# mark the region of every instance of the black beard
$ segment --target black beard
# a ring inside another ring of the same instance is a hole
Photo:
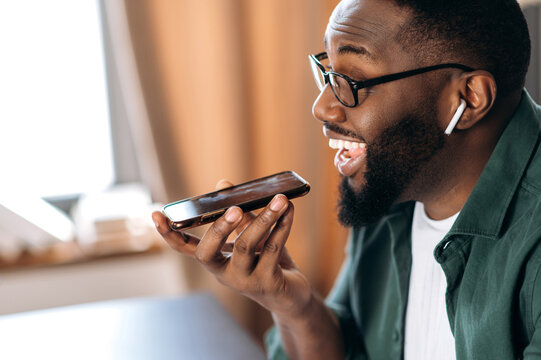
[[[427,162],[443,146],[445,139],[443,132],[436,124],[437,115],[434,107],[426,107],[431,109],[418,116],[410,116],[406,117],[395,125],[385,129],[381,135],[367,149],[365,180],[361,190],[357,194],[350,186],[347,178],[343,178],[340,188],[340,197],[338,207],[338,219],[344,226],[363,226],[373,223],[382,217],[397,200],[418,173],[421,166]]]

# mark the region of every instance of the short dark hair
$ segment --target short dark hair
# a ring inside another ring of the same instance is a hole
[[[393,0],[399,7],[408,7],[412,14],[407,23],[403,24],[397,40],[401,42],[406,50],[414,51],[418,54],[422,54],[425,61],[434,63],[447,62],[462,62],[466,65],[479,69],[487,70],[494,76],[500,96],[523,88],[530,60],[530,39],[527,24],[521,9],[516,0]]]

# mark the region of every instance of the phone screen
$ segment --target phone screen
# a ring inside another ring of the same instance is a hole
[[[180,222],[218,212],[224,213],[227,208],[235,205],[240,207],[245,211],[249,211],[264,206],[271,200],[274,195],[281,193],[289,197],[301,196],[309,191],[309,184],[297,174],[291,171],[287,171],[281,173],[254,180],[225,189],[190,198],[169,204],[164,207],[163,211],[172,222]]]

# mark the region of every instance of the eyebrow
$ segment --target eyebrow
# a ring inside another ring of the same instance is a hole
[[[338,54],[342,55],[347,54],[352,54],[360,56],[365,58],[371,61],[372,62],[376,62],[377,58],[363,46],[347,45],[343,45],[338,48]],[[327,52],[327,41],[326,37],[324,37],[323,41],[324,43],[325,49]]]
[[[376,60],[375,56],[371,53],[364,47],[363,46],[343,45],[345,46],[340,46],[338,50],[338,54],[342,55],[345,54],[353,54],[368,58],[369,60],[374,61]]]

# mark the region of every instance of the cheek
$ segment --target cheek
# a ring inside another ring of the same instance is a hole
[[[357,133],[361,135],[369,144],[374,142],[384,131],[400,122],[406,115],[401,106],[396,104],[392,104],[386,103],[382,105],[379,105],[374,102],[372,103],[364,103],[359,108],[351,109],[347,114],[348,120],[349,118]]]
[[[398,81],[391,83],[383,84],[372,89],[370,94],[361,105],[357,108],[352,109],[351,116],[356,119],[355,125],[368,140],[373,139],[377,136],[384,130],[395,125],[408,115],[419,111],[418,107],[424,98],[417,87],[412,87],[410,82],[404,81]]]

